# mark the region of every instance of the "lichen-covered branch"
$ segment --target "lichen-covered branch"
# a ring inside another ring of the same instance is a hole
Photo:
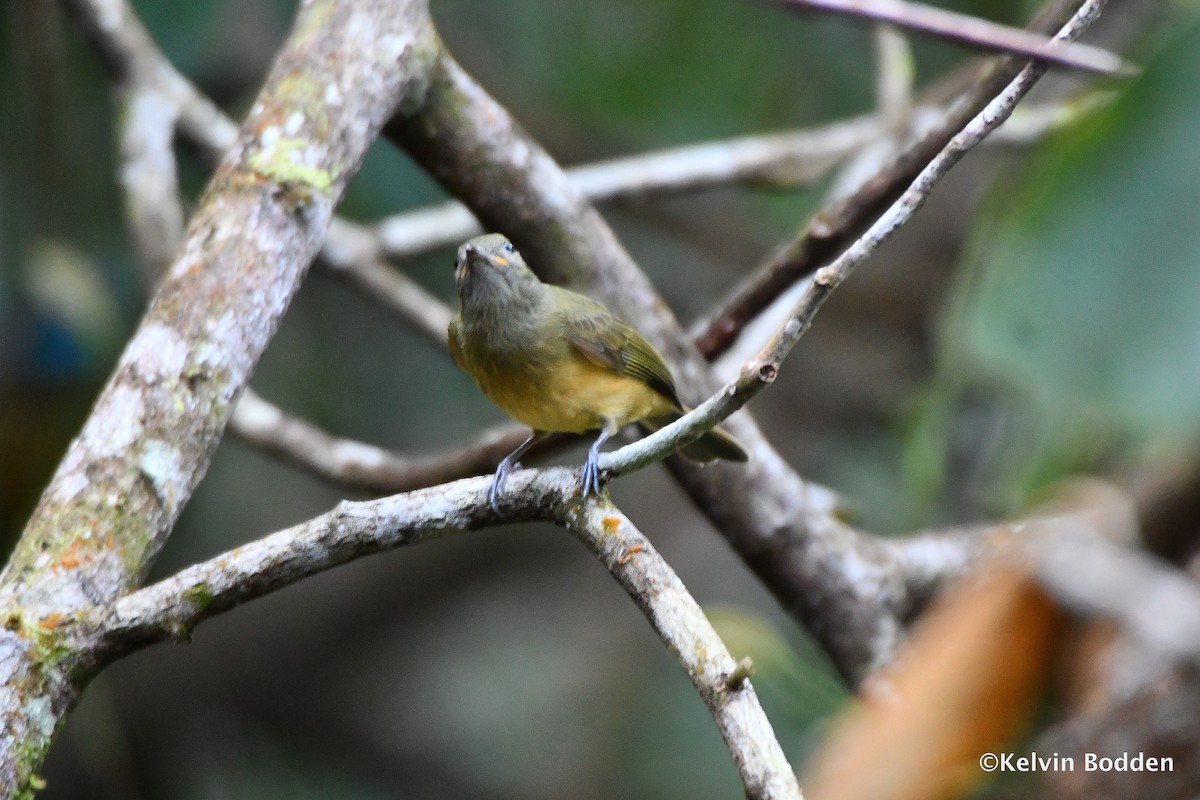
[[[383,122],[402,101],[417,102],[424,89],[431,28],[423,3],[415,2],[312,0],[303,9],[235,143],[221,162],[158,292],[84,425],[40,500],[0,580],[0,606],[7,624],[0,632],[0,685],[10,701],[0,704],[6,735],[0,742],[0,792],[9,797],[28,787],[50,736],[90,673],[51,622],[61,615],[118,597],[141,582],[210,460],[238,396],[322,242],[334,207]],[[96,40],[123,28],[122,6],[105,3],[98,14],[82,15]],[[113,69],[160,69],[134,61],[108,65]],[[48,660],[46,640],[67,650]],[[168,91],[179,90],[178,83],[163,79]]]
[[[423,91],[413,62],[424,57],[418,4],[401,13],[389,3],[357,4],[341,11],[335,1],[306,5],[289,47],[283,51],[233,150],[219,167],[158,294],[130,342],[84,428],[51,481],[3,575],[2,598],[29,606],[51,598],[57,607],[87,605],[131,586],[147,567],[208,462],[238,395],[319,246],[335,205],[383,119],[402,97]],[[86,591],[71,570],[48,571],[41,562],[58,560],[68,548],[89,561],[89,586]],[[325,27],[320,37],[305,29],[315,14],[347,12],[344,24]],[[365,26],[380,26],[368,36]]]

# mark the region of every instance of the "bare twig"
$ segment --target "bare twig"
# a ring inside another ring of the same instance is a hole
[[[900,130],[903,123],[908,119],[912,103],[912,96],[915,77],[915,65],[909,41],[902,32],[888,24],[875,25],[873,33],[876,65],[876,104],[882,117],[891,130]]]
[[[610,504],[588,503],[578,509],[568,504],[565,519],[560,518],[603,562],[647,616],[657,633],[682,665],[716,721],[736,765],[748,798],[801,798],[800,788],[747,678],[732,683],[729,678],[739,672],[739,665],[709,624],[707,618],[675,573],[627,518]]]
[[[599,202],[705,189],[740,182],[783,187],[807,186],[826,175],[829,170],[886,134],[876,116],[863,116],[813,129],[714,141],[603,161],[568,169],[566,173],[588,200]],[[450,247],[484,231],[475,217],[461,202],[452,201],[384,218],[369,229],[360,229],[357,240],[342,222],[322,256],[334,270],[349,269],[353,261],[382,256],[392,259],[411,257],[441,247]],[[1021,143],[1035,140],[1047,130],[1051,120],[1058,124],[1074,118],[1078,104],[1051,103],[1037,110],[1034,123],[1021,128],[1005,129],[1004,140]],[[926,105],[909,109],[912,119],[909,126],[918,130],[933,128],[933,120],[944,114],[944,109]],[[887,89],[893,95],[900,91],[898,87]]]
[[[286,413],[248,389],[242,396],[230,421],[230,428],[248,442],[300,465],[319,476],[342,484],[384,493],[413,490],[469,476],[490,473],[504,456],[511,452],[528,437],[528,429],[512,423],[486,430],[469,441],[450,450],[423,457],[406,457],[370,444],[333,436],[309,422]]]
[[[777,186],[806,185],[820,178],[832,167],[881,134],[879,122],[869,115],[815,129],[736,138],[680,147],[599,162],[566,170],[567,174],[580,192],[594,202],[696,190],[738,182],[766,183]],[[402,258],[444,246],[451,246],[483,231],[478,222],[462,203],[452,202],[397,215],[379,222],[376,227],[382,252],[390,258]]]
[[[172,146],[178,107],[154,88],[138,88],[126,87],[122,93],[125,99],[120,136],[121,164],[119,181],[125,193],[126,212],[145,287],[152,287],[157,283],[176,252],[183,232],[184,216],[179,193],[176,164]]]
[[[363,503],[344,502],[329,513],[188,568],[167,579],[120,598],[105,609],[79,617],[78,624],[100,639],[104,658],[109,659],[155,641],[184,638],[202,620],[309,576],[363,555],[489,526],[508,520],[492,511],[485,495],[490,480],[477,478]],[[577,501],[577,474],[562,468],[522,471],[512,479],[502,501],[502,512],[515,518],[548,520],[568,529],[591,549],[639,606],[660,638],[681,664],[715,720],[734,759],[748,798],[801,798],[796,779],[748,680],[727,685],[738,666],[684,585],[650,543],[622,513],[606,501]]]
[[[177,114],[181,127],[188,136],[202,145],[217,159],[235,142],[238,127],[175,69],[157,48],[149,34],[127,0],[58,0],[79,25],[92,47],[116,84],[152,89],[169,99],[178,110]]]
[[[1077,43],[1050,41],[1034,33],[971,16],[905,0],[769,0],[776,4],[793,9],[816,10],[864,18],[966,44],[980,49],[1016,55],[1098,74],[1129,76],[1137,71],[1117,55],[1103,49]]]

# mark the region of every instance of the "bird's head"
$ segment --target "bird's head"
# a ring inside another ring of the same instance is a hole
[[[517,299],[537,292],[540,288],[540,282],[510,241],[502,234],[492,233],[472,238],[459,247],[455,263],[455,281],[462,299],[498,302]]]

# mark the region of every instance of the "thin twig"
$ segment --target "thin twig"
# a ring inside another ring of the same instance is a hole
[[[214,104],[181,75],[161,52],[127,0],[59,0],[78,25],[115,83],[155,90],[171,100],[177,109],[180,126],[191,139],[206,148],[215,160],[236,140],[237,126]]]
[[[1010,54],[1104,75],[1132,76],[1137,70],[1115,54],[1101,48],[1072,42],[1050,41],[1034,33],[971,16],[905,0],[769,0],[775,4],[797,10],[817,10],[882,22],[913,31],[967,44],[980,49]]]
[[[875,25],[873,36],[875,54],[876,92],[876,105],[880,114],[891,130],[899,130],[910,114],[915,76],[915,65],[911,48],[907,38],[899,29],[887,24]]]
[[[119,182],[125,194],[127,217],[144,284],[147,288],[155,286],[177,250],[183,231],[184,217],[177,177],[177,167],[172,145],[179,107],[154,88],[122,87],[123,109],[120,136],[121,165],[119,171]]]
[[[406,457],[367,443],[336,437],[307,421],[288,414],[248,389],[243,394],[230,421],[230,429],[247,442],[267,452],[287,459],[324,478],[345,485],[382,493],[407,491],[493,471],[497,463],[526,439],[529,433],[527,428],[511,423],[486,430],[454,448],[424,457]]]
[[[751,182],[782,186],[808,185],[823,176],[830,168],[882,134],[878,119],[867,115],[814,129],[735,138],[679,147],[598,162],[568,169],[566,173],[582,194],[595,202],[699,190],[739,182]],[[454,245],[483,231],[478,222],[461,202],[450,202],[390,217],[375,225],[382,251],[389,258],[403,258],[437,248]]]

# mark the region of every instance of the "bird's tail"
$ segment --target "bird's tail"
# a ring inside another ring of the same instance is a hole
[[[749,455],[741,443],[734,437],[720,428],[714,428],[692,443],[682,448],[679,452],[691,461],[708,462],[718,459],[740,462],[749,461]],[[642,420],[639,424],[650,432],[654,431],[680,418],[684,412],[675,412],[647,420]]]

